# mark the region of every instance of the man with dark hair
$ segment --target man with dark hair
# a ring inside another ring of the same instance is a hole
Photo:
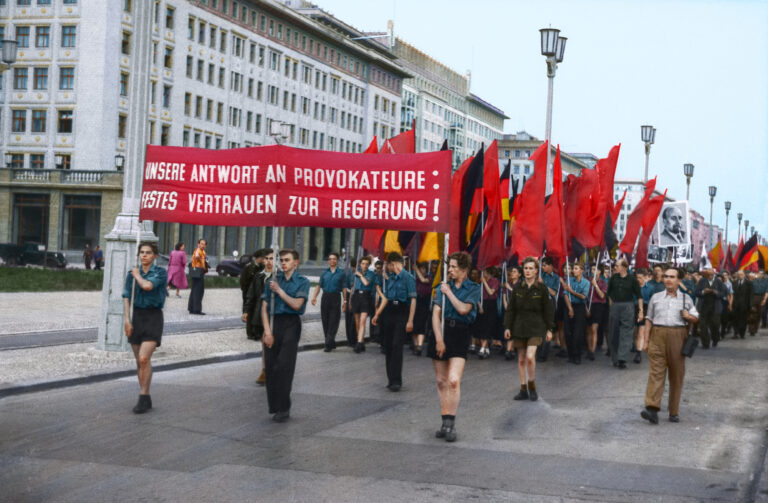
[[[205,275],[208,271],[208,265],[205,251],[207,244],[206,240],[202,238],[198,240],[198,244],[192,255],[190,273],[191,285],[190,294],[188,302],[188,310],[190,314],[199,315],[206,315],[202,310],[202,300],[204,295],[205,285]]]
[[[723,302],[727,300],[728,292],[721,280],[715,277],[714,272],[711,268],[707,268],[702,273],[702,278],[697,284],[695,290],[695,295],[697,299],[697,309],[699,313],[699,329],[703,349],[708,349],[711,343],[712,347],[716,347],[720,339],[720,314],[722,311]]]
[[[389,269],[384,292],[384,297],[375,314],[372,321],[373,325],[378,325],[379,317],[383,314],[381,333],[384,343],[388,381],[387,388],[394,392],[400,391],[402,384],[403,345],[406,339],[406,334],[412,331],[416,305],[416,290],[414,277],[404,269],[402,256],[396,252],[391,252],[387,257],[387,265]]]
[[[662,220],[663,230],[661,234],[661,240],[664,246],[686,244],[685,222],[682,210],[677,206],[667,206],[662,213]]]
[[[264,355],[269,413],[273,415],[273,421],[281,423],[288,420],[291,404],[290,396],[294,374],[299,340],[302,326],[300,316],[305,312],[310,286],[310,280],[296,272],[299,255],[296,250],[284,249],[279,252],[281,272],[271,277],[262,297],[261,317],[264,328],[263,343],[265,347]]]
[[[264,270],[264,249],[259,249],[253,253],[250,260],[243,269],[240,275],[239,281],[242,294],[243,306],[243,320],[246,324],[246,331],[247,339],[252,340],[259,340],[263,332],[262,326],[257,334],[255,330],[257,325],[253,322],[257,321],[260,327],[260,312],[257,308],[255,301],[250,304],[246,311],[246,300],[249,288],[257,276],[262,276],[261,274]],[[257,295],[253,298],[258,299],[263,291],[263,277],[262,277],[261,288]]]
[[[137,365],[137,372],[140,389],[139,399],[132,412],[139,414],[144,413],[152,408],[150,389],[152,375],[151,358],[153,353],[161,344],[164,323],[162,310],[165,304],[167,271],[154,263],[159,251],[155,242],[141,242],[138,248],[140,267],[133,268],[126,279],[122,296],[124,300],[124,331],[132,348]],[[133,312],[129,309],[133,302]]]
[[[558,299],[561,287],[560,282],[560,277],[554,273],[554,266],[552,257],[543,257],[541,261],[542,271],[542,280],[547,289],[549,297],[553,304],[553,313],[556,311]],[[548,358],[551,342],[545,339],[541,344],[537,346],[537,353],[536,360],[539,362],[545,362]],[[553,324],[556,321],[553,317]]]
[[[628,261],[623,258],[617,261],[615,266],[617,271],[609,280],[607,295],[610,303],[610,326],[609,337],[610,351],[614,367],[621,369],[626,369],[626,365],[632,344],[634,329],[635,298],[638,303],[638,322],[643,319],[643,301],[639,283],[636,277],[628,272]]]
[[[338,267],[338,254],[334,252],[329,254],[327,261],[329,267],[322,274],[311,301],[312,305],[316,305],[320,290],[324,291],[321,300],[321,318],[325,341],[324,352],[329,352],[336,348],[335,338],[338,331],[342,310],[346,310],[346,297],[347,289],[345,283],[346,275],[344,271]]]
[[[679,269],[669,268],[663,274],[665,291],[654,294],[651,298],[648,308],[647,324],[651,327],[650,336],[645,342],[642,349],[647,351],[649,360],[649,376],[645,398],[645,408],[640,415],[652,424],[658,424],[658,417],[665,384],[665,377],[668,370],[669,386],[669,421],[675,423],[679,422],[679,407],[685,370],[685,359],[681,351],[688,332],[686,323],[697,322],[698,313],[691,298],[679,290],[679,283],[683,275]]]
[[[244,321],[254,338],[254,340],[258,340],[262,338],[264,330],[261,314],[262,295],[264,291],[264,286],[267,279],[273,274],[274,268],[274,252],[270,249],[263,249],[258,252],[263,263],[260,269],[255,274],[248,288],[243,304],[243,308],[242,321]],[[262,351],[262,369],[256,383],[263,386],[266,382],[266,376],[264,364],[264,351]]]

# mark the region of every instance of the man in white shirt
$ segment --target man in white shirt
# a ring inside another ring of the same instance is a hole
[[[658,415],[664,390],[667,368],[669,372],[669,420],[675,423],[679,422],[679,406],[685,370],[685,359],[681,351],[688,333],[687,324],[698,322],[698,313],[692,299],[679,290],[679,283],[683,273],[680,269],[670,268],[663,273],[665,290],[652,295],[649,305],[646,324],[650,324],[650,337],[645,342],[643,350],[647,351],[650,365],[649,376],[645,398],[645,408],[640,415],[652,424],[658,424]]]

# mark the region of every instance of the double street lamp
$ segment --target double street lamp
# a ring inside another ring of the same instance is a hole
[[[650,125],[641,125],[641,138],[645,145],[645,156],[644,185],[647,184],[648,178],[649,162],[649,158],[651,146],[655,141],[656,128]]]
[[[728,244],[728,226],[729,214],[731,207],[731,202],[729,201],[725,201],[726,220],[725,233],[725,242],[726,246],[730,246]]]
[[[546,57],[548,84],[547,107],[546,117],[545,136],[547,143],[547,174],[546,181],[548,192],[553,180],[553,171],[550,163],[551,151],[551,139],[553,88],[554,78],[556,73],[557,65],[563,61],[567,38],[560,36],[560,30],[551,28],[540,29],[541,45],[541,54]]]
[[[740,239],[741,237],[741,223],[743,216],[743,214],[739,212],[740,213],[737,213],[738,226],[737,227],[737,235],[738,233],[737,239]]]
[[[713,247],[713,239],[714,235],[713,228],[713,205],[717,190],[717,186],[710,186],[709,189],[710,203],[711,201],[710,212],[710,217],[709,228],[710,232],[709,247],[710,251]]]
[[[687,188],[686,193],[686,200],[689,201],[691,179],[694,173],[694,165],[690,163],[686,163],[684,166],[684,174],[686,177]]]
[[[744,219],[744,238],[745,240],[749,238],[749,237],[747,234],[748,229],[749,225],[749,220]]]

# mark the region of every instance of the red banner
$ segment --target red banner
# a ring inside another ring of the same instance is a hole
[[[414,154],[398,154],[381,156],[298,149],[279,145],[227,150],[214,150],[180,147],[150,146],[147,150],[139,219],[204,225],[363,228],[387,228],[400,230],[445,232],[449,230],[449,207],[451,176],[451,151]]]

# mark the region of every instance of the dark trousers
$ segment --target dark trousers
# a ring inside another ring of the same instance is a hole
[[[202,312],[202,301],[204,294],[204,277],[199,278],[191,278],[191,282],[190,293],[188,303],[188,311],[191,313],[198,313]]]
[[[750,335],[755,335],[759,328],[761,316],[762,306],[761,304],[763,295],[754,295],[752,301],[752,306],[749,312],[748,319],[748,328]]]
[[[735,306],[732,315],[732,323],[734,330],[734,335],[739,337],[744,338],[746,332],[747,324],[747,319],[749,311],[745,307],[739,306]]]
[[[269,413],[288,412],[291,406],[290,396],[295,369],[297,354],[298,343],[301,333],[301,321],[299,315],[275,315],[272,330],[274,337],[274,342],[271,348],[264,347],[264,358],[266,381],[266,385]]]
[[[321,318],[326,348],[336,348],[335,339],[339,328],[341,313],[341,293],[333,293],[323,292],[321,299]]]
[[[635,307],[633,302],[614,302],[609,309],[609,336],[608,340],[611,353],[612,362],[615,364],[628,361],[631,348],[633,344]]]
[[[381,334],[385,351],[388,385],[402,385],[403,344],[406,338],[406,325],[408,320],[409,310],[409,303],[402,303],[395,305],[390,301],[382,315],[382,323]]]
[[[720,316],[720,338],[723,339],[728,332],[732,314],[731,310],[726,306],[724,306]]]
[[[714,309],[699,313],[699,325],[702,347],[707,348],[712,344],[717,344],[720,339],[719,331],[720,317]]]
[[[574,317],[570,318],[567,314],[564,323],[564,330],[566,341],[568,355],[569,359],[576,361],[580,361],[586,326],[586,305],[582,303],[573,304]]]
[[[347,299],[347,308],[344,314],[345,328],[345,333],[347,341],[349,346],[352,347],[357,343],[357,328],[355,324],[355,320],[354,315],[351,308],[351,290]]]

